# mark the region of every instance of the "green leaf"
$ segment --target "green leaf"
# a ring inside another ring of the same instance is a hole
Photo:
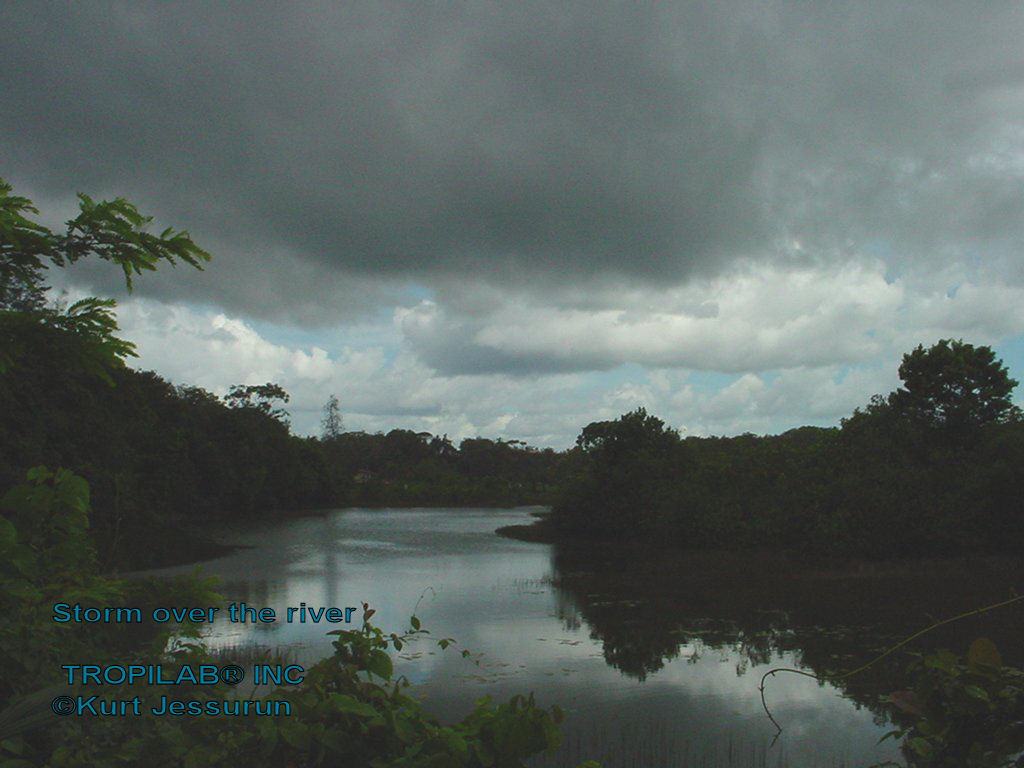
[[[372,706],[364,702],[360,702],[352,696],[347,694],[332,694],[330,700],[337,711],[346,714],[353,715],[359,717],[375,717],[380,713]]]
[[[998,668],[1002,666],[1002,658],[994,642],[987,638],[982,637],[974,640],[969,647],[967,658],[970,666],[975,667],[980,665],[989,667]]]
[[[900,738],[904,735],[905,731],[901,729],[895,729],[889,731],[882,736],[876,743],[880,744],[890,738]]]
[[[987,691],[976,685],[968,685],[963,688],[965,693],[973,698],[988,702],[991,700]]]
[[[958,660],[956,655],[947,650],[941,650],[926,657],[924,661],[926,667],[940,670],[950,674],[955,674]]]
[[[8,520],[4,517],[0,517],[0,551],[3,551],[14,546],[17,539],[17,532],[15,526]]]
[[[468,747],[465,738],[453,731],[447,734],[446,742],[448,749],[459,757],[464,759],[469,754]]]
[[[410,619],[410,624],[414,630],[419,630],[421,625],[420,620],[414,614]]]
[[[907,740],[907,745],[913,752],[926,760],[930,758],[933,752],[933,747],[931,743],[925,739],[920,737],[912,737]]]
[[[390,679],[393,671],[393,664],[388,654],[380,649],[376,649],[370,652],[369,658],[367,664],[367,671],[384,679]]]
[[[40,484],[53,476],[53,473],[45,466],[36,466],[29,469],[26,473],[26,477],[29,483]]]
[[[279,731],[282,738],[288,745],[300,750],[304,750],[308,748],[311,740],[308,728],[297,721],[289,719],[283,719],[279,725]]]

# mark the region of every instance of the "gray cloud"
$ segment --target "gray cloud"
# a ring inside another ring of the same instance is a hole
[[[773,3],[659,4],[657,11],[619,4],[515,3],[441,7],[394,3],[289,5],[79,3],[68,7],[15,4],[6,8],[0,38],[5,55],[0,140],[5,174],[53,199],[79,189],[98,196],[124,194],[168,222],[187,226],[222,259],[207,275],[141,283],[141,291],[216,301],[249,313],[310,323],[362,313],[386,298],[369,287],[415,281],[430,285],[454,276],[541,290],[622,277],[648,285],[717,274],[739,258],[797,259],[785,243],[801,241],[800,259],[831,261],[871,242],[885,241],[904,268],[972,255],[1021,279],[1015,258],[1024,229],[1021,191],[1024,93],[1019,41],[1024,30],[1024,7],[996,2],[983,13],[961,3]]]

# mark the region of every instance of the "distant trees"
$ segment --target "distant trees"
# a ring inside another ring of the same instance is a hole
[[[251,409],[275,419],[286,425],[289,424],[290,416],[284,408],[274,407],[274,401],[279,400],[285,404],[290,400],[290,396],[280,385],[271,382],[261,385],[235,385],[231,386],[228,394],[224,396],[225,403],[232,408]]]
[[[387,433],[342,432],[336,439],[319,441],[322,451],[339,485],[351,480],[345,499],[347,503],[361,505],[429,505],[436,504],[500,506],[551,502],[556,485],[564,480],[565,454],[549,450],[540,451],[517,443],[481,438],[467,438],[456,447],[447,436],[407,430],[392,430]]]

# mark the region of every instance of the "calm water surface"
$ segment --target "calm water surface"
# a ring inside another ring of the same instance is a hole
[[[423,703],[441,720],[458,719],[479,697],[534,692],[542,705],[559,704],[567,711],[564,749],[536,765],[571,765],[590,756],[607,766],[863,766],[897,757],[892,741],[876,744],[887,728],[881,717],[830,685],[794,675],[773,677],[768,689],[769,704],[785,731],[773,746],[774,729],[762,709],[757,683],[771,666],[848,669],[871,658],[872,646],[883,647],[887,639],[876,628],[859,635],[856,591],[834,578],[803,579],[807,590],[771,584],[772,577],[787,578],[768,562],[722,563],[712,555],[683,566],[677,554],[670,564],[619,549],[560,551],[549,545],[513,541],[493,534],[496,527],[529,522],[528,510],[430,509],[346,510],[233,532],[226,538],[246,548],[203,565],[206,573],[219,575],[225,600],[272,608],[283,619],[287,606],[357,606],[366,601],[377,611],[373,621],[388,632],[404,630],[414,609],[433,638],[412,642],[396,660],[396,671],[409,677]],[[328,631],[340,625],[229,623],[225,617],[209,628],[208,640],[215,648],[255,645],[290,648],[298,663],[308,665],[332,652]],[[433,640],[454,637],[458,643],[442,652]],[[822,599],[840,614],[823,617]],[[731,578],[713,572],[723,566]]]

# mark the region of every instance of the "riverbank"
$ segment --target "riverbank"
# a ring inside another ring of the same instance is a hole
[[[525,525],[512,525],[500,527],[494,531],[498,535],[507,538],[526,542],[551,544],[558,543],[558,533],[553,524],[550,509],[541,511],[531,512],[530,516],[534,519],[532,523]]]

